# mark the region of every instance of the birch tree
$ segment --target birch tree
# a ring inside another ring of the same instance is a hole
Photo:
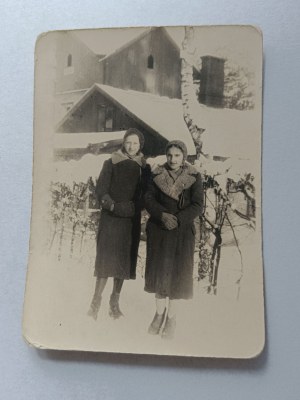
[[[204,211],[200,218],[200,232],[199,255],[198,280],[208,278],[207,292],[217,294],[217,288],[219,267],[221,258],[222,238],[224,223],[227,223],[232,230],[233,237],[239,253],[241,261],[240,275],[236,281],[239,296],[240,285],[243,275],[243,257],[239,246],[239,242],[235,232],[234,225],[230,219],[230,215],[229,210],[247,221],[250,228],[254,229],[254,219],[238,211],[231,199],[231,193],[243,192],[251,200],[253,208],[255,191],[253,181],[250,177],[249,173],[246,173],[237,180],[233,180],[230,175],[230,168],[226,169],[226,163],[221,168],[217,168],[211,160],[207,163],[202,137],[205,128],[196,123],[192,112],[193,108],[191,105],[193,101],[197,101],[193,83],[193,74],[194,56],[196,51],[194,41],[194,28],[189,26],[185,28],[185,36],[182,44],[181,59],[181,88],[183,111],[183,117],[188,128],[196,148],[196,157],[198,161],[203,161],[195,165],[207,166],[201,169],[204,180]]]
[[[194,44],[194,31],[193,27],[185,27],[185,36],[182,44],[181,57],[181,92],[183,108],[183,117],[192,137],[196,150],[197,158],[200,158],[202,147],[202,133],[206,130],[194,123],[193,117],[191,113],[191,109],[190,105],[192,101],[196,98],[194,91],[193,82],[193,69],[195,49]]]

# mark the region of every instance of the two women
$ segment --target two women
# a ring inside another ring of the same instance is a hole
[[[162,166],[157,167],[153,172],[145,197],[145,206],[150,215],[147,227],[147,253],[145,279],[145,291],[155,293],[156,303],[156,312],[153,320],[147,331],[151,334],[162,334],[162,338],[170,338],[174,336],[176,321],[176,300],[193,298],[193,272],[195,241],[195,234],[194,219],[202,214],[203,196],[202,184],[200,175],[190,164],[186,163],[187,149],[184,143],[178,140],[169,142],[166,148],[167,162]]]
[[[176,322],[175,300],[191,298],[193,293],[193,272],[195,241],[194,219],[202,213],[203,194],[200,174],[186,161],[187,149],[184,143],[178,140],[169,142],[166,148],[167,162],[153,171],[151,179],[147,179],[147,189],[144,197],[145,207],[150,215],[147,225],[147,251],[145,281],[145,291],[156,294],[156,314],[147,332],[155,335],[161,333],[163,338],[173,338]],[[140,233],[140,223],[143,186],[148,174],[141,152],[144,142],[141,132],[131,128],[125,134],[122,149],[112,155],[111,159],[105,162],[97,184],[97,193],[102,205],[102,211],[98,234],[95,273],[97,277],[96,287],[89,314],[96,319],[100,307],[101,297],[108,277],[114,277],[113,291],[110,298],[110,315],[114,318],[119,318],[122,314],[119,305],[119,297],[124,279],[135,279],[135,274]]]
[[[144,144],[144,137],[137,129],[131,128],[126,131],[121,149],[113,154],[110,160],[105,161],[96,186],[96,193],[102,207],[97,239],[97,251],[95,265],[96,287],[88,314],[96,320],[100,307],[103,290],[109,277],[115,278],[109,304],[109,315],[116,320],[123,315],[119,306],[119,298],[124,280],[135,279],[138,249],[141,229],[141,210],[144,176],[146,172],[146,164],[141,151]]]

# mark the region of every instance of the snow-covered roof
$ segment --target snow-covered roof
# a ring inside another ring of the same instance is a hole
[[[261,129],[260,122],[261,118],[258,112],[253,110],[243,111],[208,107],[198,103],[191,107],[194,117],[194,121],[199,126],[205,129],[202,137],[203,145],[202,152],[215,156],[230,157],[238,159],[257,159],[260,153],[261,141],[260,133]]]
[[[109,142],[115,140],[122,140],[126,131],[119,131],[115,132],[94,132],[72,133],[58,133],[54,135],[54,149],[68,149],[84,148],[91,144],[95,144]]]
[[[125,90],[114,88],[110,86],[97,84],[99,88],[112,98],[116,100],[131,113],[145,124],[154,130],[169,141],[171,140],[178,139],[183,140],[186,144],[188,149],[188,153],[192,155],[195,154],[195,147],[189,131],[183,119],[183,114],[182,101],[177,99],[172,99],[147,93],[139,92],[131,90]]]
[[[111,101],[125,110],[133,118],[141,124],[160,135],[169,141],[175,139],[179,139],[185,142],[190,155],[195,155],[195,147],[188,129],[184,121],[183,116],[182,104],[181,100],[169,98],[131,90],[124,90],[101,84],[94,84],[92,88],[72,107],[57,127],[57,131],[62,125],[76,110],[94,91],[98,91],[108,97]]]
[[[203,144],[203,152],[214,156],[231,157],[243,159],[256,159],[260,153],[260,147],[261,137],[256,133],[260,132],[260,115],[255,111],[242,111],[208,107],[198,103],[195,97],[190,106],[190,110],[193,116],[195,123],[200,127],[206,129],[202,136]],[[126,110],[129,115],[141,124],[162,136],[168,141],[176,139],[183,140],[186,144],[190,155],[195,155],[195,147],[189,131],[183,118],[183,114],[182,101],[178,99],[172,99],[138,91],[120,89],[105,85],[99,84],[94,84],[92,88],[72,107],[58,126],[58,129],[76,110],[86,99],[96,91],[100,92],[118,106]],[[106,133],[112,138],[112,132]]]

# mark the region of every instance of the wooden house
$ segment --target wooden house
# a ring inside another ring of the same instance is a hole
[[[167,32],[165,28],[158,27],[148,29],[136,38],[102,59],[99,63],[101,70],[101,79],[97,82],[107,85],[123,89],[128,89],[164,96],[171,98],[181,98],[180,79],[181,70],[180,49],[176,43]]]
[[[143,150],[146,156],[155,156],[160,154],[164,154],[165,147],[168,141],[175,139],[179,139],[184,140],[187,145],[189,155],[195,155],[195,148],[190,134],[183,118],[181,100],[130,90],[121,89],[106,85],[94,84],[68,112],[56,127],[56,131],[62,133],[76,133],[103,132],[103,142],[107,141],[108,132],[120,132],[132,127],[139,129],[145,135],[145,145]],[[99,137],[99,145],[101,141]]]
[[[66,113],[86,92],[94,83],[104,84],[118,88],[132,90],[181,99],[181,67],[180,50],[178,45],[163,27],[146,28],[136,37],[106,55],[99,53],[101,46],[92,46],[87,42],[81,41],[79,33],[67,32],[58,32],[56,44],[57,49],[56,62],[56,101],[55,120],[59,121]],[[110,30],[94,30],[93,34],[95,38],[94,42],[109,41]],[[199,80],[199,70],[194,66],[194,78]]]
[[[57,90],[57,121],[56,132],[67,133],[118,132],[123,131],[130,127],[135,127],[145,134],[145,154],[149,156],[155,156],[163,153],[167,141],[177,138],[185,141],[188,145],[189,155],[195,155],[195,148],[188,130],[183,119],[181,97],[181,67],[180,48],[163,27],[156,27],[143,30],[139,35],[128,42],[116,48],[108,55],[99,54],[98,50],[92,50],[73,33],[63,33],[61,39],[57,43]],[[204,67],[203,71],[209,75],[205,78],[195,66],[193,70],[195,80],[203,79],[204,84],[201,93],[201,102],[205,104],[206,95],[213,106],[213,98],[219,99],[221,85],[215,83],[209,72],[213,69],[222,79],[222,60],[208,56],[203,62]],[[104,33],[95,30],[95,35]]]
[[[56,59],[55,102],[55,117],[56,121],[60,120],[66,113],[82,96],[93,84],[99,80],[99,61],[102,56],[96,54],[71,31],[56,32]]]

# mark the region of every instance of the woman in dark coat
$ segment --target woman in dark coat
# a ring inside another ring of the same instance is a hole
[[[109,315],[115,319],[123,315],[119,307],[119,298],[124,279],[135,279],[138,249],[141,229],[141,203],[146,163],[141,152],[144,142],[144,137],[137,129],[131,128],[126,131],[121,149],[113,154],[110,160],[105,161],[96,186],[96,193],[102,207],[97,238],[97,251],[95,265],[96,287],[88,314],[96,320],[101,302],[102,294],[109,276],[114,278],[113,290],[110,299],[110,306]]]
[[[195,234],[194,219],[202,214],[203,196],[203,189],[200,175],[191,165],[186,163],[187,151],[185,144],[180,141],[170,141],[166,148],[167,163],[162,166],[157,167],[153,172],[145,197],[145,206],[150,215],[147,225],[147,253],[145,279],[145,291],[156,294],[156,313],[148,330],[149,334],[159,334],[162,328],[162,338],[173,338],[176,323],[175,306],[175,301],[179,299],[191,299],[193,294],[193,272],[195,241]],[[169,299],[167,311],[167,298]]]

